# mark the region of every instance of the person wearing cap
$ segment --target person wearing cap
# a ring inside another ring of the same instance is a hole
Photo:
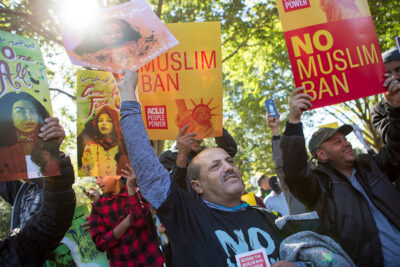
[[[389,122],[387,145],[377,155],[367,155],[357,160],[352,149],[351,143],[347,141],[346,137],[352,130],[351,125],[344,125],[336,129],[324,127],[320,129],[313,134],[309,143],[310,154],[319,162],[313,169],[309,168],[304,136],[300,120],[302,113],[311,107],[311,97],[303,92],[304,88],[300,86],[291,94],[289,118],[281,142],[283,165],[285,176],[285,181],[294,195],[312,211],[317,211],[320,219],[319,233],[330,236],[338,242],[358,266],[397,266],[400,261],[400,194],[391,183],[393,178],[400,174],[400,105],[396,105],[388,112]],[[391,81],[390,77],[386,77],[385,84]]]
[[[279,185],[278,178],[277,176],[272,176],[268,181],[272,191],[269,195],[265,197],[264,202],[265,205],[267,209],[278,212],[280,215],[284,216],[289,215],[289,208],[284,195]]]
[[[373,107],[371,111],[371,120],[374,127],[376,131],[381,137],[384,144],[387,144],[387,135],[389,124],[388,114],[389,110],[394,105],[400,105],[400,55],[399,48],[395,47],[387,51],[382,54],[384,64],[386,72],[390,79],[388,82],[388,87],[393,89],[391,93],[384,93],[384,99],[375,105]]]

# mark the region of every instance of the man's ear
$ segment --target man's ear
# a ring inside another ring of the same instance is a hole
[[[199,180],[191,180],[191,183],[190,181],[193,190],[195,190],[199,195],[203,194],[203,189]]]
[[[328,161],[328,157],[326,153],[323,149],[319,149],[316,151],[316,155],[318,160],[319,161],[323,163]]]

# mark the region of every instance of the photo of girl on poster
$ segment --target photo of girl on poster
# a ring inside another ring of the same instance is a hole
[[[103,106],[94,116],[94,118],[85,123],[85,127],[78,137],[78,164],[80,176],[106,176],[121,175],[121,168],[124,168],[129,161],[126,150],[120,126],[118,112],[107,106]]]
[[[138,57],[145,56],[157,41],[154,35],[144,36],[135,28],[125,20],[116,18],[112,18],[99,21],[95,23],[94,27],[89,27],[87,31],[83,36],[82,42],[72,51],[83,59],[94,64],[105,65],[114,65],[119,66],[122,68],[129,65],[133,56]]]
[[[59,174],[58,157],[58,149],[59,145],[57,140],[43,141],[38,136],[40,127],[44,126],[44,119],[50,117],[49,113],[43,105],[29,93],[23,92],[18,93],[11,92],[4,95],[0,100],[0,124],[1,128],[0,135],[0,156],[2,163],[0,169],[0,181],[8,180],[12,177],[18,179],[35,178],[45,176],[53,176]]]

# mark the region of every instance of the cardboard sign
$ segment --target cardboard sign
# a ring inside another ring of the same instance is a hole
[[[104,9],[97,14],[98,19],[91,24],[87,25],[83,25],[79,28],[72,28],[72,26],[60,18],[63,39],[65,48],[73,64],[115,72],[115,73],[126,69],[131,69],[135,71],[145,64],[168,50],[179,43],[154,13],[145,0],[134,0],[111,8]]]
[[[53,257],[46,262],[45,266],[81,266],[104,267],[109,266],[109,263],[107,259],[106,253],[98,251],[96,248],[89,231],[85,231],[82,226],[82,223],[85,222],[85,217],[89,216],[90,214],[86,205],[76,207],[72,224],[62,241],[62,244],[56,249]]]
[[[155,140],[171,140],[176,138],[180,129],[189,123],[188,132],[196,132],[198,139],[222,135],[222,81],[220,27],[220,22],[204,22],[202,23],[185,23],[167,24],[168,29],[179,39],[180,44],[142,67],[140,73],[138,84],[139,96],[143,112],[143,117],[150,139]]]
[[[336,129],[340,127],[339,126],[337,122],[332,122],[334,123],[323,124],[325,125],[319,125],[318,128],[323,128],[327,127],[328,128],[332,128]]]
[[[38,137],[40,127],[44,126],[44,119],[52,115],[52,109],[46,70],[38,42],[10,33],[0,31],[0,157],[0,181],[41,177],[60,175],[58,148],[57,141],[53,140],[44,142]]]
[[[111,73],[100,71],[82,70],[78,70],[77,83],[78,88],[77,101],[77,114],[78,156],[78,174],[81,176],[109,176],[120,175],[122,168],[126,168],[126,165],[129,161],[119,121],[120,117],[120,98],[115,79]]]
[[[250,205],[257,206],[257,205],[254,193],[248,193],[246,194],[241,196],[241,200],[244,201]]]
[[[277,4],[287,45],[296,87],[305,86],[304,92],[312,97],[312,108],[316,108],[343,102],[384,92],[383,84],[385,72],[380,49],[376,35],[367,0],[277,0]]]
[[[275,105],[274,101],[270,99],[271,100],[266,100],[265,102],[265,106],[269,115],[274,118],[274,117],[278,117],[278,112]]]
[[[249,252],[239,254],[235,256],[236,258],[237,266],[240,267],[269,267],[271,266],[269,261],[268,258],[265,248],[261,248],[261,249],[254,250]]]

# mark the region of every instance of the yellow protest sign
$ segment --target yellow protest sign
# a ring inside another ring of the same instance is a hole
[[[126,168],[126,165],[129,161],[119,122],[120,98],[115,79],[111,73],[102,71],[78,70],[77,84],[78,88],[77,105],[78,161],[78,172],[79,176],[112,176],[121,174],[121,168]]]
[[[142,67],[140,73],[138,84],[139,96],[143,111],[143,120],[151,140],[162,140],[175,139],[180,129],[189,123],[188,132],[197,132],[197,139],[222,135],[222,73],[220,27],[220,22],[204,22],[202,23],[179,23],[166,25],[169,30],[179,41],[178,45]]]

